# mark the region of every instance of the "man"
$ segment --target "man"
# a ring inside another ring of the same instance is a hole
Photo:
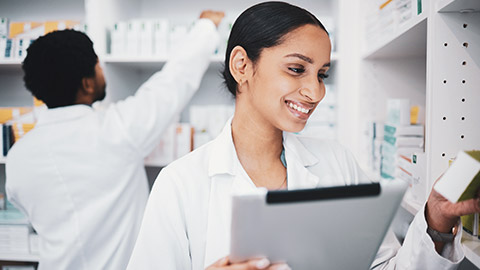
[[[34,96],[45,102],[49,109],[40,115],[36,127],[13,146],[7,158],[7,194],[10,201],[28,215],[30,221],[40,238],[40,256],[39,269],[125,269],[137,236],[148,195],[148,186],[143,160],[157,144],[163,132],[192,96],[198,87],[219,39],[216,28],[223,17],[223,12],[206,11],[202,13],[189,35],[189,42],[157,73],[141,86],[135,95],[115,104],[102,111],[93,110],[91,104],[105,97],[105,80],[91,41],[86,35],[72,30],[58,31],[42,36],[31,45],[23,65],[25,86]]]

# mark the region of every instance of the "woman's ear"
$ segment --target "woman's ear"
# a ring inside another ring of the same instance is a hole
[[[229,68],[232,75],[235,80],[239,86],[247,82],[249,78],[251,67],[251,62],[244,48],[240,46],[237,46],[232,49],[232,51],[230,55]]]

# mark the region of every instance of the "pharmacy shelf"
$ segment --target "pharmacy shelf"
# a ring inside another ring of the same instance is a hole
[[[138,68],[147,68],[151,67],[154,68],[158,68],[164,65],[168,61],[168,57],[162,56],[116,56],[108,55],[99,60],[107,64],[112,64],[129,67]],[[211,58],[211,63],[223,63],[224,55],[213,55]]]
[[[399,58],[423,56],[426,55],[427,18],[425,13],[423,13],[411,19],[406,23],[399,27],[396,32],[383,40],[378,42],[376,45],[371,48],[367,49],[363,56],[363,59],[391,58]]]
[[[1,156],[0,159],[0,164],[5,164],[6,162],[6,157]]]
[[[401,203],[401,206],[406,210],[413,215],[416,215],[423,205],[413,200],[410,194],[410,188],[409,188],[406,193]]]
[[[21,59],[1,59],[0,61],[0,65],[11,65],[15,66],[17,65],[21,65],[21,64],[23,60]]]
[[[463,230],[462,237],[462,242],[464,249],[466,258],[473,264],[477,267],[480,268],[480,239],[469,234],[464,231]]]
[[[20,71],[21,69],[22,61],[24,60],[20,59],[0,59],[0,71],[10,71],[8,70]]]
[[[23,254],[5,253],[0,253],[0,261],[10,261],[29,262],[39,262],[39,255],[29,254]]]
[[[437,12],[479,12],[480,10],[480,1],[476,0],[445,0],[437,2],[436,8]]]
[[[160,162],[145,161],[144,164],[145,167],[165,167],[169,164],[158,163]]]

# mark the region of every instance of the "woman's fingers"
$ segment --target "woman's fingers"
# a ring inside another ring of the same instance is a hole
[[[271,264],[269,260],[265,258],[255,259],[240,263],[235,264],[231,264],[229,260],[228,256],[220,259],[209,267],[208,266],[207,270],[292,270],[287,264]]]

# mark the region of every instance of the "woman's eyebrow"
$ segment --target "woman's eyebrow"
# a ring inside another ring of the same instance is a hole
[[[306,56],[299,53],[294,53],[284,56],[287,57],[296,57],[302,60],[311,64],[315,63],[314,62],[311,58]],[[329,61],[328,63],[324,64],[323,67],[330,67],[331,65]]]
[[[289,54],[284,57],[296,57],[302,60],[311,64],[313,64],[314,61],[310,58],[304,55],[297,53],[291,53],[293,54]]]

